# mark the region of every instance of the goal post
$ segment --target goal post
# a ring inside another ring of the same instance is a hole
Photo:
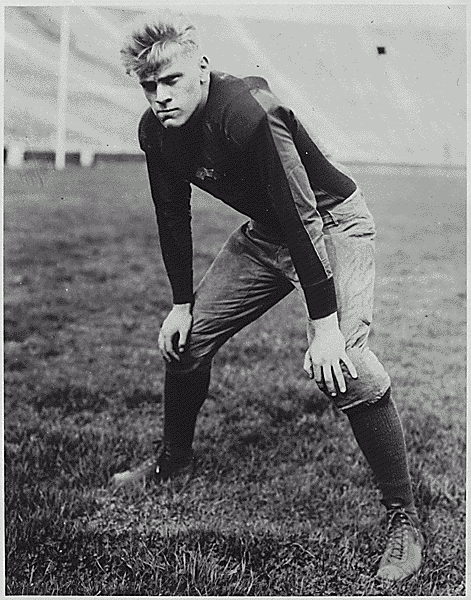
[[[55,168],[58,170],[64,169],[65,165],[66,145],[66,128],[67,97],[68,62],[69,56],[70,34],[70,6],[63,6],[62,11],[60,33],[60,47],[59,70],[57,102],[57,124],[56,139]]]

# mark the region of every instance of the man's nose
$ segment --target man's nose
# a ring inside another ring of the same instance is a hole
[[[157,89],[155,95],[155,99],[156,103],[162,106],[164,106],[170,102],[171,100],[171,96],[167,87],[168,86],[164,86],[160,85],[161,86],[157,86]]]

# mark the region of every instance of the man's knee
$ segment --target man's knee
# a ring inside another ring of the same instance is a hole
[[[166,364],[166,370],[171,373],[176,374],[185,374],[199,371],[203,371],[211,369],[212,360],[213,356],[208,354],[200,356],[196,356],[187,350],[180,355],[180,361],[172,360]]]
[[[347,348],[347,354],[355,366],[358,375],[357,379],[353,379],[344,365],[342,365],[342,371],[345,378],[347,389],[346,393],[338,393],[334,400],[337,407],[343,411],[363,403],[372,404],[380,400],[391,386],[391,381],[389,376],[385,369],[373,352],[366,347],[362,348]]]
[[[362,402],[353,406],[343,409],[343,412],[349,416],[354,416],[364,414],[369,411],[373,411],[385,406],[393,402],[391,394],[391,387],[388,387],[384,394],[380,398],[374,402]]]

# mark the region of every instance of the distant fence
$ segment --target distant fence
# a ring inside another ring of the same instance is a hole
[[[145,154],[140,152],[118,151],[102,151],[96,150],[84,149],[76,151],[66,152],[65,159],[66,165],[74,165],[84,167],[93,167],[102,163],[119,162],[132,162],[136,163],[145,161]],[[55,164],[55,151],[51,150],[39,150],[25,149],[20,146],[12,145],[4,148],[4,162],[7,167],[15,169],[40,164],[46,165]]]

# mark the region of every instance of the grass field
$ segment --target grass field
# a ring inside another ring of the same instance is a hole
[[[144,166],[116,166],[90,170],[71,169],[59,174],[39,169],[5,173],[5,482],[6,594],[55,595],[386,595],[371,582],[382,548],[382,513],[375,488],[344,417],[319,395],[302,371],[305,342],[303,306],[295,293],[229,342],[217,356],[210,393],[198,423],[196,443],[199,470],[191,485],[178,495],[170,487],[112,494],[107,487],[109,476],[148,457],[161,431],[163,366],[156,343],[160,323],[169,307],[169,288],[160,255]],[[387,592],[392,595],[465,595],[465,213],[466,179],[418,173],[414,175],[357,173],[378,226],[376,310],[371,345],[392,375],[395,398],[403,419],[415,493],[428,542],[423,569],[412,580]],[[198,280],[241,217],[214,200],[196,192],[194,200],[195,267]]]

